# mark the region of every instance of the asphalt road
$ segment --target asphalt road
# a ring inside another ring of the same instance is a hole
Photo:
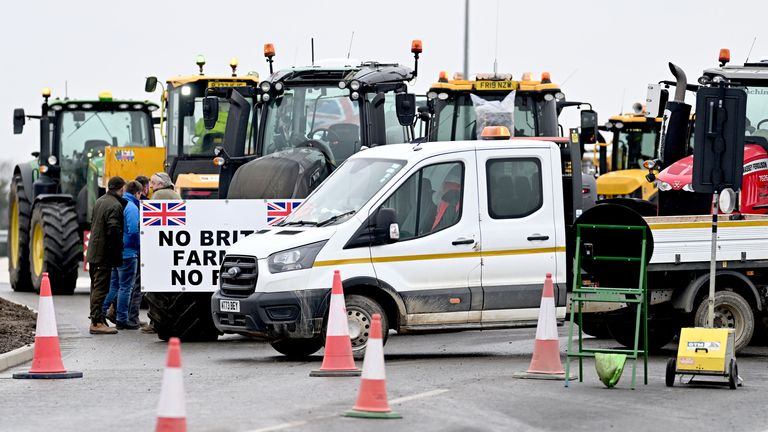
[[[342,431],[370,430],[459,431],[513,430],[592,431],[619,430],[657,431],[686,429],[756,431],[768,429],[768,410],[764,409],[768,387],[767,348],[750,347],[738,360],[744,387],[734,391],[723,388],[667,388],[664,384],[665,359],[673,355],[673,344],[665,354],[651,359],[648,385],[629,390],[629,364],[617,388],[609,390],[598,382],[591,359],[585,362],[585,383],[574,382],[567,390],[562,382],[514,379],[513,375],[528,368],[533,343],[534,329],[521,329],[410,336],[392,336],[385,347],[389,398],[394,410],[403,415],[403,420],[365,420],[340,417],[356,400],[359,378],[310,378],[307,373],[321,365],[320,355],[301,362],[285,360],[265,344],[230,335],[215,343],[182,344],[189,431],[275,431],[279,430]],[[66,368],[84,372],[83,379],[57,381],[11,380],[11,372],[29,369],[29,364],[0,373],[0,431],[143,431],[153,430],[167,346],[153,336],[123,330],[117,336],[92,336],[88,334],[88,289],[78,289],[74,295],[54,298]],[[0,282],[0,296],[36,307],[36,295],[11,292],[8,285]],[[592,344],[612,344],[608,341],[592,340]]]

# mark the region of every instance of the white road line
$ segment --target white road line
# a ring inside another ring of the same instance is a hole
[[[306,420],[292,422],[288,422],[263,428],[247,431],[248,432],[270,432],[283,430],[306,425],[310,422],[337,417],[337,415],[329,415],[316,417]],[[389,401],[390,404],[398,404],[409,401],[435,396],[448,392],[448,389],[438,389],[395,399]]]
[[[430,397],[445,393],[449,391],[448,389],[437,389],[421,393],[390,400],[390,404],[397,404],[409,401],[423,398]]]

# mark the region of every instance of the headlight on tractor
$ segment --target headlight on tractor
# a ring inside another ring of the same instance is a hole
[[[659,180],[657,180],[656,184],[657,188],[661,191],[668,191],[672,189],[672,187],[669,183]]]
[[[291,249],[277,252],[269,256],[267,260],[268,266],[270,273],[278,273],[296,270],[307,269],[312,267],[316,257],[326,242],[322,241]]]

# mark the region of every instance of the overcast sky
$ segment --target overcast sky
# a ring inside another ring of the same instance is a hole
[[[241,72],[258,71],[263,78],[269,73],[261,51],[265,41],[276,44],[276,68],[310,63],[310,38],[315,37],[316,58],[346,57],[351,32],[355,32],[351,57],[363,60],[396,61],[411,65],[410,39],[422,38],[424,48],[414,92],[423,93],[443,69],[451,74],[462,69],[464,0],[385,0],[377,1],[301,0],[270,2],[175,0],[87,1],[69,0],[53,2],[15,1],[7,4],[0,30],[0,80],[3,90],[0,106],[1,159],[27,160],[38,145],[38,126],[30,121],[24,135],[12,135],[12,108],[24,107],[29,115],[39,111],[41,87],[51,86],[54,96],[63,96],[67,80],[70,98],[91,98],[107,88],[117,97],[158,100],[158,94],[143,93],[144,77],[155,74],[162,80],[174,75],[196,73],[195,55],[205,54],[208,73],[228,73],[228,57],[239,56]],[[768,2],[762,0],[721,2],[644,0],[639,2],[570,0],[520,1],[470,0],[470,74],[492,71],[496,42],[496,13],[498,4],[498,71],[511,73],[517,78],[525,71],[550,71],[554,82],[562,83],[567,99],[593,102],[601,121],[620,110],[629,111],[633,102],[643,100],[647,83],[671,78],[666,62],[672,61],[683,67],[693,82],[704,68],[715,66],[719,47],[730,47],[734,62],[743,63],[754,37],[758,38],[752,54],[753,61],[768,55],[768,33],[763,32],[762,17],[768,16]],[[565,128],[577,126],[578,118],[572,114],[563,118]]]

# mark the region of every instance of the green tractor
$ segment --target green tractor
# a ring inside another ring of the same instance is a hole
[[[40,123],[40,149],[32,153],[35,160],[15,166],[9,192],[9,239],[8,252],[11,287],[16,291],[39,291],[44,271],[49,274],[52,292],[56,294],[71,294],[75,288],[83,252],[82,244],[90,228],[91,212],[96,199],[105,192],[105,186],[109,177],[119,175],[129,180],[139,176],[163,170],[164,148],[155,148],[152,112],[158,109],[157,105],[147,101],[114,100],[109,92],[102,92],[96,100],[55,99],[49,102],[52,90],[45,88],[42,93],[44,99],[40,115],[26,115],[23,108],[14,109],[14,134],[22,134],[26,119],[37,119]]]

